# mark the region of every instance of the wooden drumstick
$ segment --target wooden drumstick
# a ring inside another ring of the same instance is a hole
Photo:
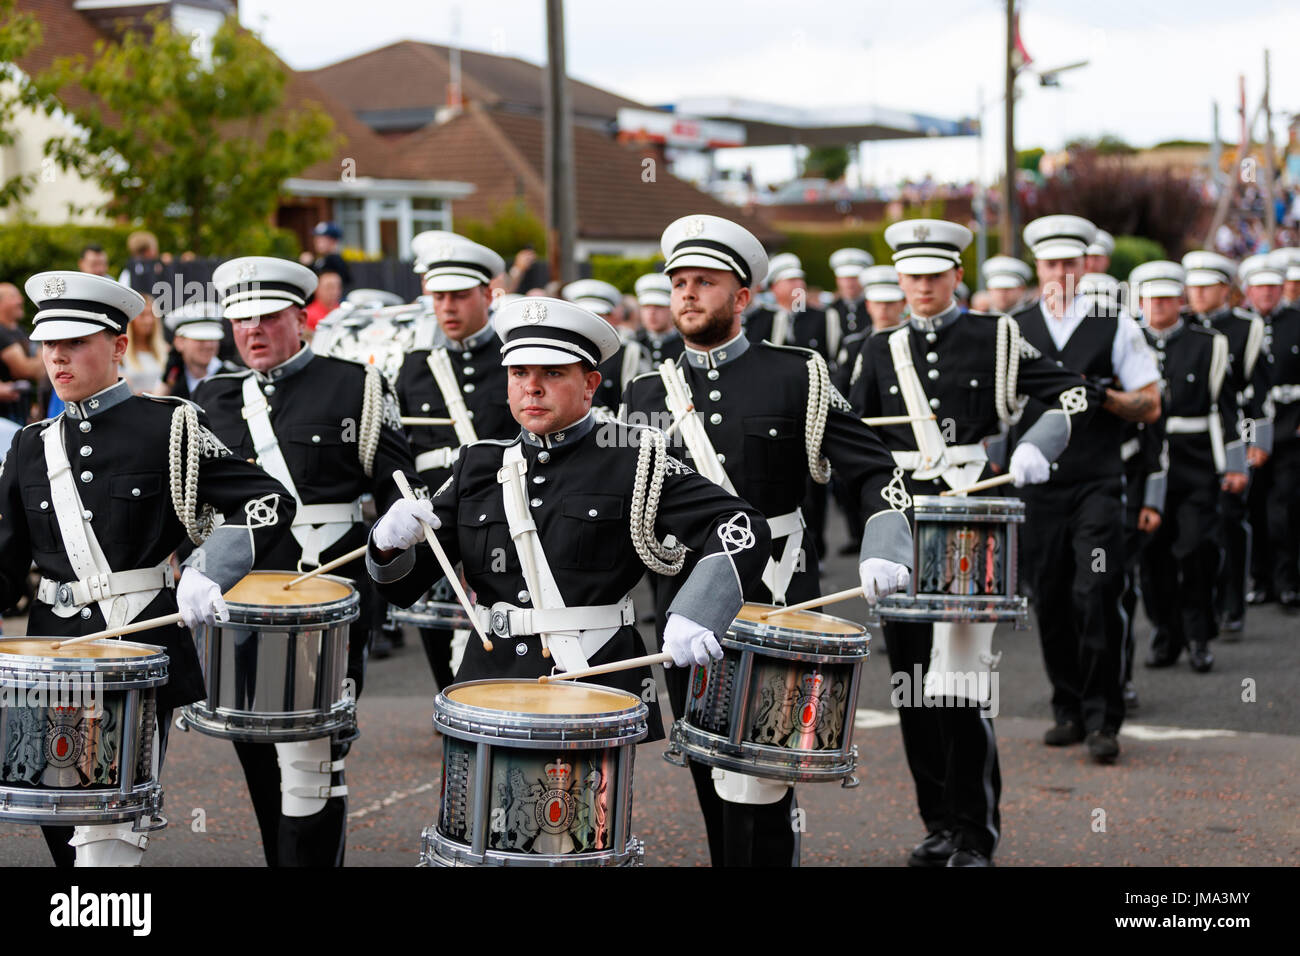
[[[779,614],[803,610],[841,601],[864,596],[861,586],[817,597],[794,605],[776,608],[760,615],[760,619],[764,620]]]
[[[493,651],[493,645],[484,630],[445,552],[430,527],[421,521],[426,539],[433,551],[438,562],[454,591],[479,637],[485,650],[489,652]],[[404,473],[400,469],[393,472],[394,481],[404,497],[412,502],[417,500]]]
[[[670,653],[663,653],[648,655],[552,675],[543,675],[538,678],[539,683],[546,683],[564,680],[574,680],[597,675],[657,664],[671,663],[674,659]]]
[[[963,489],[951,489],[940,492],[940,496],[952,496],[959,495],[1012,483],[1015,477],[1008,473],[977,482]]]
[[[403,417],[400,418],[400,423],[404,426],[451,426],[455,424],[455,420],[450,418]]]
[[[932,413],[924,416],[910,416],[906,415],[894,416],[881,416],[860,419],[863,423],[869,426],[882,426],[908,424],[921,421],[932,421],[936,419],[936,415]]]
[[[137,632],[180,623],[182,619],[180,612],[133,623],[57,642],[52,646],[56,649],[101,639],[115,637]]]
[[[677,430],[684,418],[684,415],[683,418],[675,419],[669,427],[664,432],[665,438],[670,438],[675,431]],[[687,406],[686,411],[687,415],[693,413],[694,409],[693,404]]]
[[[311,571],[297,577],[282,586],[285,591],[302,582],[364,556],[368,547],[365,544],[356,549],[341,556]]]

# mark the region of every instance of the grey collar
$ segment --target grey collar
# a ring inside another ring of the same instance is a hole
[[[910,316],[909,323],[920,331],[925,332],[937,331],[947,325],[952,324],[961,314],[954,299],[945,310],[931,317],[922,317],[914,314]]]
[[[645,341],[653,347],[660,347],[667,342],[671,341],[679,337],[680,334],[675,327],[665,331],[661,334],[656,334],[644,329]]]
[[[459,341],[454,341],[444,335],[445,348],[453,352],[473,352],[482,347],[495,337],[496,334],[490,320],[482,329]]]
[[[708,351],[701,351],[692,346],[687,344],[684,350],[683,356],[690,365],[697,368],[708,369],[717,368],[737,359],[747,351],[750,345],[743,331],[734,338]]]
[[[576,444],[594,428],[595,422],[594,414],[589,410],[585,416],[572,424],[547,435],[539,436],[532,433],[525,429],[521,429],[521,434],[526,447],[551,449],[570,446]]]
[[[1157,330],[1145,322],[1142,324],[1146,331],[1158,342],[1163,344],[1168,341],[1184,328],[1184,322],[1181,317],[1171,326],[1162,330]]]
[[[132,397],[133,393],[124,378],[118,380],[115,384],[79,402],[70,402],[65,404],[65,414],[72,419],[87,419],[102,413]]]
[[[288,360],[263,372],[253,372],[260,381],[270,382],[279,381],[301,372],[314,357],[310,345],[304,344],[300,350]]]

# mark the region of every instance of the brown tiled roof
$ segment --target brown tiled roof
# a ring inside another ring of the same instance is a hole
[[[455,202],[456,217],[489,221],[503,205],[520,196],[540,219],[545,215],[543,125],[539,118],[472,107],[443,125],[427,127],[392,143],[401,158],[394,161],[403,178],[464,180],[476,184],[476,193]],[[578,235],[585,239],[656,240],[669,222],[683,215],[698,213],[720,215],[742,223],[766,243],[777,243],[782,238],[764,223],[724,204],[668,173],[660,163],[655,182],[643,182],[642,155],[591,129],[575,124]]]
[[[313,71],[308,74],[343,103],[358,113],[394,110],[433,110],[446,105],[446,90],[450,74],[450,49],[444,46],[404,40]],[[544,92],[544,70],[539,66],[517,58],[461,49],[461,83],[463,100],[493,107],[511,107],[542,111]],[[645,105],[569,77],[574,115],[580,117],[612,119],[621,107],[646,109]]]

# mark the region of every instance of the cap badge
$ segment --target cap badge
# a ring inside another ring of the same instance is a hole
[[[524,307],[523,314],[523,319],[527,324],[536,325],[545,321],[547,317],[547,306],[543,303],[529,303]]]
[[[449,243],[443,243],[436,246],[431,249],[429,259],[434,262],[450,260],[454,258],[455,249],[453,245]]]
[[[931,232],[928,226],[922,225],[917,225],[913,231],[915,241],[926,241],[928,238]]]
[[[43,292],[46,297],[52,298],[62,296],[66,291],[67,287],[65,279],[61,277],[52,277],[45,280],[43,286]]]
[[[701,217],[696,217],[689,220],[686,225],[684,231],[686,238],[695,238],[703,234],[705,230],[705,222]]]
[[[240,281],[248,281],[254,279],[257,274],[257,265],[253,262],[246,262],[240,264],[237,272],[237,276]]]

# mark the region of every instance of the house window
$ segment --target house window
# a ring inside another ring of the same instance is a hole
[[[429,230],[451,230],[450,212],[445,201],[441,199],[422,197],[411,198],[411,215],[413,228],[416,233]]]
[[[366,249],[364,226],[365,226],[365,200],[357,198],[341,198],[335,200],[334,205],[338,223],[343,233],[342,246],[349,249],[362,250]]]

